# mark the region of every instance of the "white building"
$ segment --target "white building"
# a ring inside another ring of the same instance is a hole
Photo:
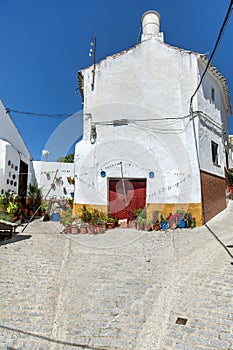
[[[12,192],[17,194],[24,198],[26,195],[28,185],[31,181],[33,176],[32,157],[19,132],[15,126],[10,116],[6,111],[4,106],[1,100],[0,101],[0,171],[0,193],[4,194],[8,192]]]
[[[233,135],[229,135],[228,142],[228,147],[229,161],[229,165],[228,167],[232,169],[233,167]]]
[[[83,140],[76,145],[75,156],[75,210],[86,204],[114,213],[120,218],[130,218],[135,209],[145,206],[150,217],[157,211],[168,214],[178,209],[184,209],[192,213],[199,225],[207,221],[226,207],[225,173],[226,161],[225,143],[227,139],[228,122],[227,118],[232,112],[225,78],[211,65],[198,91],[193,98],[192,108],[190,110],[190,101],[208,61],[204,55],[174,47],[164,43],[163,35],[160,31],[160,15],[154,11],[149,11],[142,16],[142,35],[141,42],[133,48],[111,56],[92,66],[80,71],[78,75],[80,91],[83,97],[84,109],[84,125]]]
[[[35,177],[39,188],[41,188],[43,197],[49,200],[64,200],[68,198],[73,198],[74,194],[74,164],[72,163],[55,162],[33,161],[33,166],[35,173]]]

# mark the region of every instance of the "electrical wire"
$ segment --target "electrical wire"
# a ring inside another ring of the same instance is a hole
[[[163,134],[179,134],[184,132],[187,128],[191,119],[189,119],[188,123],[181,129],[180,127],[179,129],[174,127],[172,128],[168,128],[168,126],[172,126],[177,123],[181,121],[181,118],[172,123],[166,124],[168,125],[163,125],[159,124],[158,128],[154,125],[147,126],[145,126],[140,123],[145,122],[150,122],[154,120],[152,119],[144,119],[139,120],[135,119],[131,120],[127,120],[127,124],[124,125],[135,125],[145,130],[149,130],[155,132]],[[114,126],[114,121],[110,121],[106,122],[97,122],[93,124],[98,125],[98,127],[110,126]],[[190,117],[190,114],[189,116],[185,116],[185,118]],[[177,119],[175,118],[167,118],[170,119]]]
[[[223,33],[229,19],[232,10],[233,0],[231,0],[230,4],[228,8],[227,13],[225,17],[221,28],[219,33],[213,50],[211,54],[205,69],[202,75],[199,83],[196,89],[190,99],[190,113],[192,113],[192,111],[193,99],[199,89],[206,74],[213,58],[219,44]]]
[[[182,120],[188,118],[190,118],[191,115],[189,114],[184,116],[178,117],[174,117],[156,118],[138,119],[130,119],[130,120],[125,118],[119,119],[117,119],[117,120],[121,120],[123,119],[128,121],[129,122],[133,121],[133,122],[137,121],[136,122],[146,121],[144,122],[159,121],[165,121],[172,120],[177,121]],[[115,120],[111,120],[102,122],[94,122],[95,125],[112,125],[115,121],[116,123],[116,119]]]
[[[145,131],[152,132],[160,134],[166,134],[164,135],[173,134],[180,134],[184,133],[189,125],[191,120],[189,120],[183,129],[165,129],[158,129],[147,127],[143,127],[142,125],[135,123],[131,125],[133,125],[137,126],[143,130]]]
[[[38,113],[25,111],[16,110],[9,108],[5,108],[5,110],[7,114],[11,113],[27,115],[35,116],[40,117],[58,118],[63,118],[68,117],[72,115],[74,114],[72,113],[73,114],[62,113],[64,114],[59,113],[55,114],[42,113]]]

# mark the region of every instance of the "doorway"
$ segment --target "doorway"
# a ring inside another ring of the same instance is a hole
[[[21,160],[20,159],[20,164],[19,179],[18,194],[21,198],[21,202],[24,207],[26,204],[27,187],[28,173],[28,164],[27,164]]]
[[[146,179],[126,179],[118,178],[116,179],[110,179],[109,182],[109,209],[108,207],[110,213],[115,216],[119,219],[123,219],[132,220],[134,217],[134,211],[137,209],[146,207]]]

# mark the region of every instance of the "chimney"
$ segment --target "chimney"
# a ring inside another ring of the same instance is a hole
[[[150,37],[154,37],[163,42],[163,33],[160,32],[160,14],[157,12],[153,10],[151,10],[144,13],[141,18],[142,26],[142,36],[141,41],[143,41],[152,38]]]

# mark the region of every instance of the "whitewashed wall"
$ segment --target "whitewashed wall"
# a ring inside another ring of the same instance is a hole
[[[210,71],[204,78],[200,91],[198,93],[198,110],[203,112],[205,115],[199,114],[199,130],[200,158],[200,163],[201,169],[210,173],[220,176],[225,177],[226,157],[225,152],[227,148],[228,120],[225,110],[222,96],[223,96],[222,88],[214,75]],[[219,166],[214,165],[212,160],[211,141],[213,141],[218,144],[219,152]],[[202,63],[199,60],[199,75],[201,76],[204,68]],[[215,101],[211,101],[211,89],[213,88],[215,92]]]
[[[17,194],[18,192],[19,171],[20,161],[20,157],[18,152],[8,143],[4,141],[0,140],[0,192],[1,194],[5,194],[7,192],[12,192]]]
[[[44,198],[52,186],[51,185],[55,178],[55,187],[51,189],[47,199],[66,199],[71,197],[74,192],[74,185],[68,183],[68,177],[74,178],[74,163],[49,162],[37,161],[33,161],[33,166],[34,168],[36,181],[38,185],[42,190]]]
[[[228,156],[229,168],[233,168],[233,135],[229,135],[228,146]]]
[[[196,86],[197,80],[197,60],[196,55],[175,50],[153,38],[144,42],[122,55],[116,55],[101,61],[96,70],[94,91],[91,90],[92,76],[92,67],[83,71],[84,79],[84,139],[76,145],[75,158],[75,173],[77,177],[75,197],[75,203],[107,204],[108,194],[108,178],[121,177],[121,168],[119,164],[122,161],[124,177],[133,178],[147,178],[147,203],[195,203],[201,201],[200,190],[200,178],[193,132],[193,125],[188,118],[181,120],[165,120],[165,118],[177,118],[189,115],[189,107],[190,97]],[[90,128],[96,124],[97,140],[93,146],[90,142]],[[112,120],[128,119],[128,125],[122,126],[108,125]],[[148,176],[151,171],[156,175],[153,179]],[[100,174],[104,170],[107,176],[103,179]]]
[[[0,193],[11,191],[11,192],[18,193],[18,185],[20,165],[20,160],[24,161],[28,166],[28,181],[27,186],[33,179],[32,157],[19,132],[15,126],[9,115],[5,112],[5,108],[1,100],[0,101],[0,163]],[[10,165],[7,164],[10,160]]]
[[[153,36],[125,52],[108,57],[97,64],[95,72],[95,82],[94,89],[90,88],[93,82],[93,66],[82,71],[83,78],[84,110],[84,133],[83,140],[76,145],[75,156],[75,174],[77,181],[75,196],[75,203],[107,204],[108,194],[108,178],[121,177],[122,167],[124,177],[133,178],[147,178],[147,203],[201,203],[200,174],[200,169],[220,176],[224,177],[225,157],[225,142],[228,125],[223,99],[224,92],[218,80],[211,70],[207,74],[200,89],[193,99],[193,112],[201,111],[212,119],[213,123],[203,119],[203,115],[198,114],[192,122],[189,118],[178,119],[190,115],[190,99],[194,92],[205,67],[200,55],[175,48],[163,43],[160,37]],[[211,140],[219,144],[219,166],[214,165],[212,161]],[[92,126],[96,126],[97,138],[95,145],[90,144],[90,134]],[[215,102],[211,101],[211,88],[215,89]],[[126,125],[116,126],[115,121],[125,120]],[[101,177],[101,171],[105,171],[106,177]],[[154,179],[149,177],[150,172],[154,173]]]

